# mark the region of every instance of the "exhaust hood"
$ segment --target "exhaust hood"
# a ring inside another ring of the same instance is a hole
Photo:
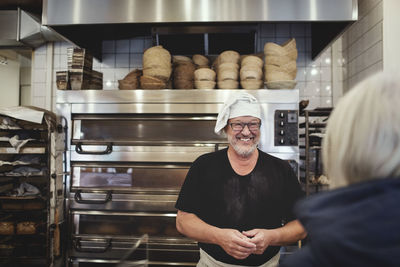
[[[320,52],[341,32],[350,24],[357,20],[358,14],[357,0],[206,0],[67,0],[43,0],[43,7],[42,20],[43,24],[50,27],[77,45],[91,50],[97,56],[101,55],[101,41],[108,39],[120,39],[143,35],[154,35],[154,27],[165,26],[186,29],[193,27],[209,29],[209,27],[222,27],[227,25],[231,27],[247,25],[253,25],[257,23],[273,23],[286,22],[311,23],[312,33],[312,53],[314,57]]]
[[[25,47],[34,48],[43,44],[47,41],[52,41],[63,40],[58,35],[46,26],[42,26],[39,19],[33,15],[20,9],[15,10],[0,10],[0,48],[27,48]]]

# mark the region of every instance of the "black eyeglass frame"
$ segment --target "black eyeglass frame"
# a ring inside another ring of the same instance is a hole
[[[229,125],[233,131],[238,132],[242,132],[246,125],[248,127],[249,131],[256,132],[254,131],[259,131],[261,126],[261,122],[251,122],[247,123],[239,122],[232,122],[234,123],[229,123]],[[234,129],[234,125],[239,126],[240,124],[241,128],[241,129],[236,130]],[[252,124],[253,125],[257,125],[257,128],[255,129],[251,129]]]

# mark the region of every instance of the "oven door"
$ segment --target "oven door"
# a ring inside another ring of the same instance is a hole
[[[128,254],[130,258],[124,259],[132,265],[146,257],[149,265],[156,266],[170,265],[187,266],[195,265],[199,258],[197,243],[181,235],[177,230],[175,225],[176,211],[174,207],[178,194],[192,162],[200,155],[227,147],[226,138],[213,133],[216,117],[208,115],[198,115],[101,114],[73,114],[73,129],[70,150],[71,174],[67,183],[68,191],[67,205],[69,209],[71,239],[70,244],[69,261],[72,266],[89,266],[96,264],[111,266],[118,263]],[[143,235],[148,235],[148,241],[135,252],[129,254],[130,247]]]
[[[175,226],[176,212],[107,212],[90,210],[86,211],[81,211],[72,211],[70,217],[73,221],[72,238],[72,243],[73,249],[71,255],[72,263],[79,264],[79,266],[88,266],[86,264],[94,262],[108,264],[114,264],[126,261],[133,264],[138,261],[146,260],[149,265],[156,266],[170,265],[185,266],[194,266],[199,259],[197,243],[185,238],[178,233]],[[139,238],[146,235],[148,237],[134,250],[131,249],[138,242]]]

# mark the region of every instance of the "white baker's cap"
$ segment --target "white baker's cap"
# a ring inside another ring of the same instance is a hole
[[[243,92],[239,92],[230,96],[225,102],[217,118],[215,129],[214,128],[215,133],[219,135],[227,124],[228,119],[243,116],[251,116],[259,118],[261,121],[261,110],[260,105],[258,101],[255,97],[250,94]]]

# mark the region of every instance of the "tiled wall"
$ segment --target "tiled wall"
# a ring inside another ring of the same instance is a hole
[[[292,37],[296,38],[298,53],[297,68],[298,66],[297,81],[297,87],[300,91],[300,99],[310,99],[309,108],[314,108],[320,106],[327,107],[332,105],[332,100],[331,49],[329,48],[316,60],[311,60],[311,36],[309,23],[279,23],[269,24],[265,23],[259,25],[257,34],[258,38],[257,48],[258,52],[262,52],[265,42],[275,42],[281,44],[288,39]],[[103,41],[102,63],[95,59],[93,65],[94,69],[103,73],[103,90],[118,90],[118,80],[122,78],[133,69],[142,67],[142,56],[145,49],[152,46],[152,41],[151,36],[122,40]],[[32,105],[46,108],[46,103],[51,100],[50,108],[55,110],[55,96],[57,92],[55,81],[55,75],[56,71],[67,70],[67,47],[72,46],[65,42],[53,43],[53,49],[49,49],[49,45],[41,47],[35,51],[33,60],[32,95]],[[46,95],[46,72],[52,69],[52,91],[51,96]],[[49,61],[47,57],[52,57],[52,68],[45,64]]]
[[[356,84],[370,75],[383,70],[383,0],[358,0],[359,10],[359,17],[358,21],[351,25],[349,28],[336,43],[333,47],[338,50],[338,56],[337,60],[339,69],[333,71],[342,70],[342,74],[338,75],[343,84],[343,93],[351,89]]]

